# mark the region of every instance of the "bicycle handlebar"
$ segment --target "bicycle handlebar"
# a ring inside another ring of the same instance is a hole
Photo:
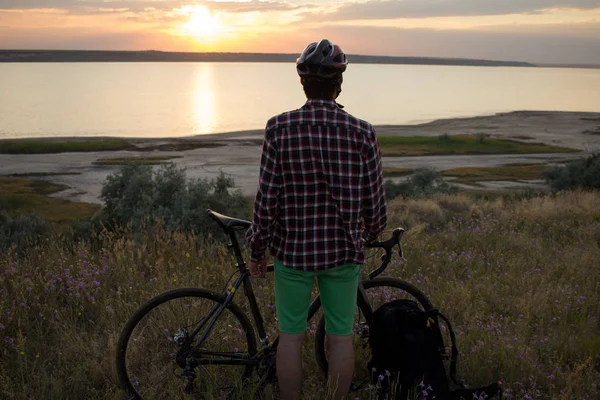
[[[403,228],[396,228],[393,232],[391,237],[385,241],[379,242],[375,242],[365,243],[364,246],[368,248],[381,248],[385,250],[385,255],[382,256],[382,265],[377,269],[369,274],[369,278],[372,279],[384,272],[392,257],[392,252],[393,248],[397,245],[400,258],[404,260],[403,253],[401,243],[401,239],[405,231]]]

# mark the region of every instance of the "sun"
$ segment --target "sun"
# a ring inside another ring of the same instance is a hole
[[[201,39],[211,39],[217,36],[224,29],[219,16],[214,14],[206,7],[201,5],[186,8],[186,14],[189,14],[189,21],[181,25],[181,30],[188,36],[192,36]]]

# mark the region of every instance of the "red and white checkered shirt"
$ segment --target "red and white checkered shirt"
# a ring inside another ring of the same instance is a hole
[[[272,117],[267,123],[263,145],[258,188],[255,200],[252,225],[246,233],[246,241],[250,248],[252,260],[263,259],[267,248],[285,265],[298,270],[311,271],[322,270],[349,263],[363,264],[365,260],[362,239],[375,240],[383,231],[387,222],[387,214],[380,151],[373,126],[347,113],[334,101],[308,100],[302,108]]]

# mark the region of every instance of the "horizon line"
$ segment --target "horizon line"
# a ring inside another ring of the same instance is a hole
[[[287,53],[264,52],[224,51],[169,51],[152,49],[138,50],[131,49],[127,50],[87,49],[63,49],[57,48],[49,49],[33,48],[29,49],[23,48],[0,48],[0,52],[55,52],[74,53],[78,52],[97,53],[152,53],[175,54],[200,55],[238,55],[261,56],[279,56],[298,57],[300,53]],[[554,63],[540,63],[525,61],[504,60],[479,58],[457,57],[423,56],[395,55],[379,55],[353,54],[347,53],[348,57],[369,58],[392,59],[412,59],[448,61],[466,61],[518,64],[523,66],[544,67],[569,67],[592,68],[600,68],[600,64],[582,63],[570,63],[566,62]]]

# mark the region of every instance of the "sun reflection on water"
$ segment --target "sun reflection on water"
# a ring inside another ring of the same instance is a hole
[[[195,134],[205,134],[213,132],[216,124],[215,93],[213,82],[213,65],[204,63],[200,63],[197,67],[195,79],[193,107]]]

